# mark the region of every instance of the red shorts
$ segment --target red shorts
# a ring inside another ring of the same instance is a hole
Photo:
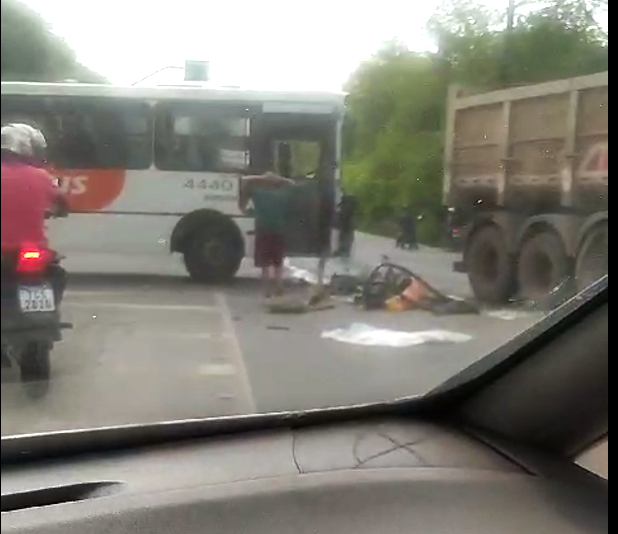
[[[256,231],[255,240],[255,265],[260,268],[271,267],[283,267],[284,264],[286,244],[284,235],[276,232]]]

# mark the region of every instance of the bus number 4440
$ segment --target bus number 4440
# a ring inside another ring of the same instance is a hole
[[[191,179],[184,182],[184,188],[193,190],[208,191],[226,193],[230,193],[234,191],[234,180],[220,179],[209,180],[205,179],[201,180]]]

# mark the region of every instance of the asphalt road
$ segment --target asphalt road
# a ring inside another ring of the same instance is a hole
[[[54,374],[51,391],[43,401],[27,400],[12,369],[2,369],[1,404],[1,433],[5,435],[190,418],[315,408],[387,400],[425,392],[519,334],[539,317],[530,315],[506,319],[488,315],[437,318],[419,311],[400,314],[360,311],[341,301],[335,309],[299,316],[282,316],[266,314],[255,275],[248,267],[234,286],[208,289],[188,282],[179,263],[163,258],[93,256],[68,258],[65,265],[73,274],[63,313],[75,326],[53,353]],[[463,344],[426,345],[410,348],[363,347],[320,338],[324,331],[350,327],[354,322],[409,332],[443,329],[472,336],[471,341]],[[449,271],[453,257],[440,251],[394,252],[391,242],[363,236],[357,246],[357,256],[368,265],[379,260],[380,254],[389,254],[394,261],[405,262],[445,292],[464,295],[469,291],[464,278]],[[315,268],[315,261],[297,260],[292,266],[309,271]]]

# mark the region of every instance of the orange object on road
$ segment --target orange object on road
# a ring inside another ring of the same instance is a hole
[[[386,310],[393,312],[401,312],[409,310],[409,303],[401,296],[396,296],[391,298],[386,301]]]

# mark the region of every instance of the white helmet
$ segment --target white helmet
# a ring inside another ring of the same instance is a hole
[[[19,123],[12,123],[1,127],[1,148],[21,156],[34,157],[40,159],[45,159],[47,148],[47,142],[43,133],[34,127],[27,124]]]

